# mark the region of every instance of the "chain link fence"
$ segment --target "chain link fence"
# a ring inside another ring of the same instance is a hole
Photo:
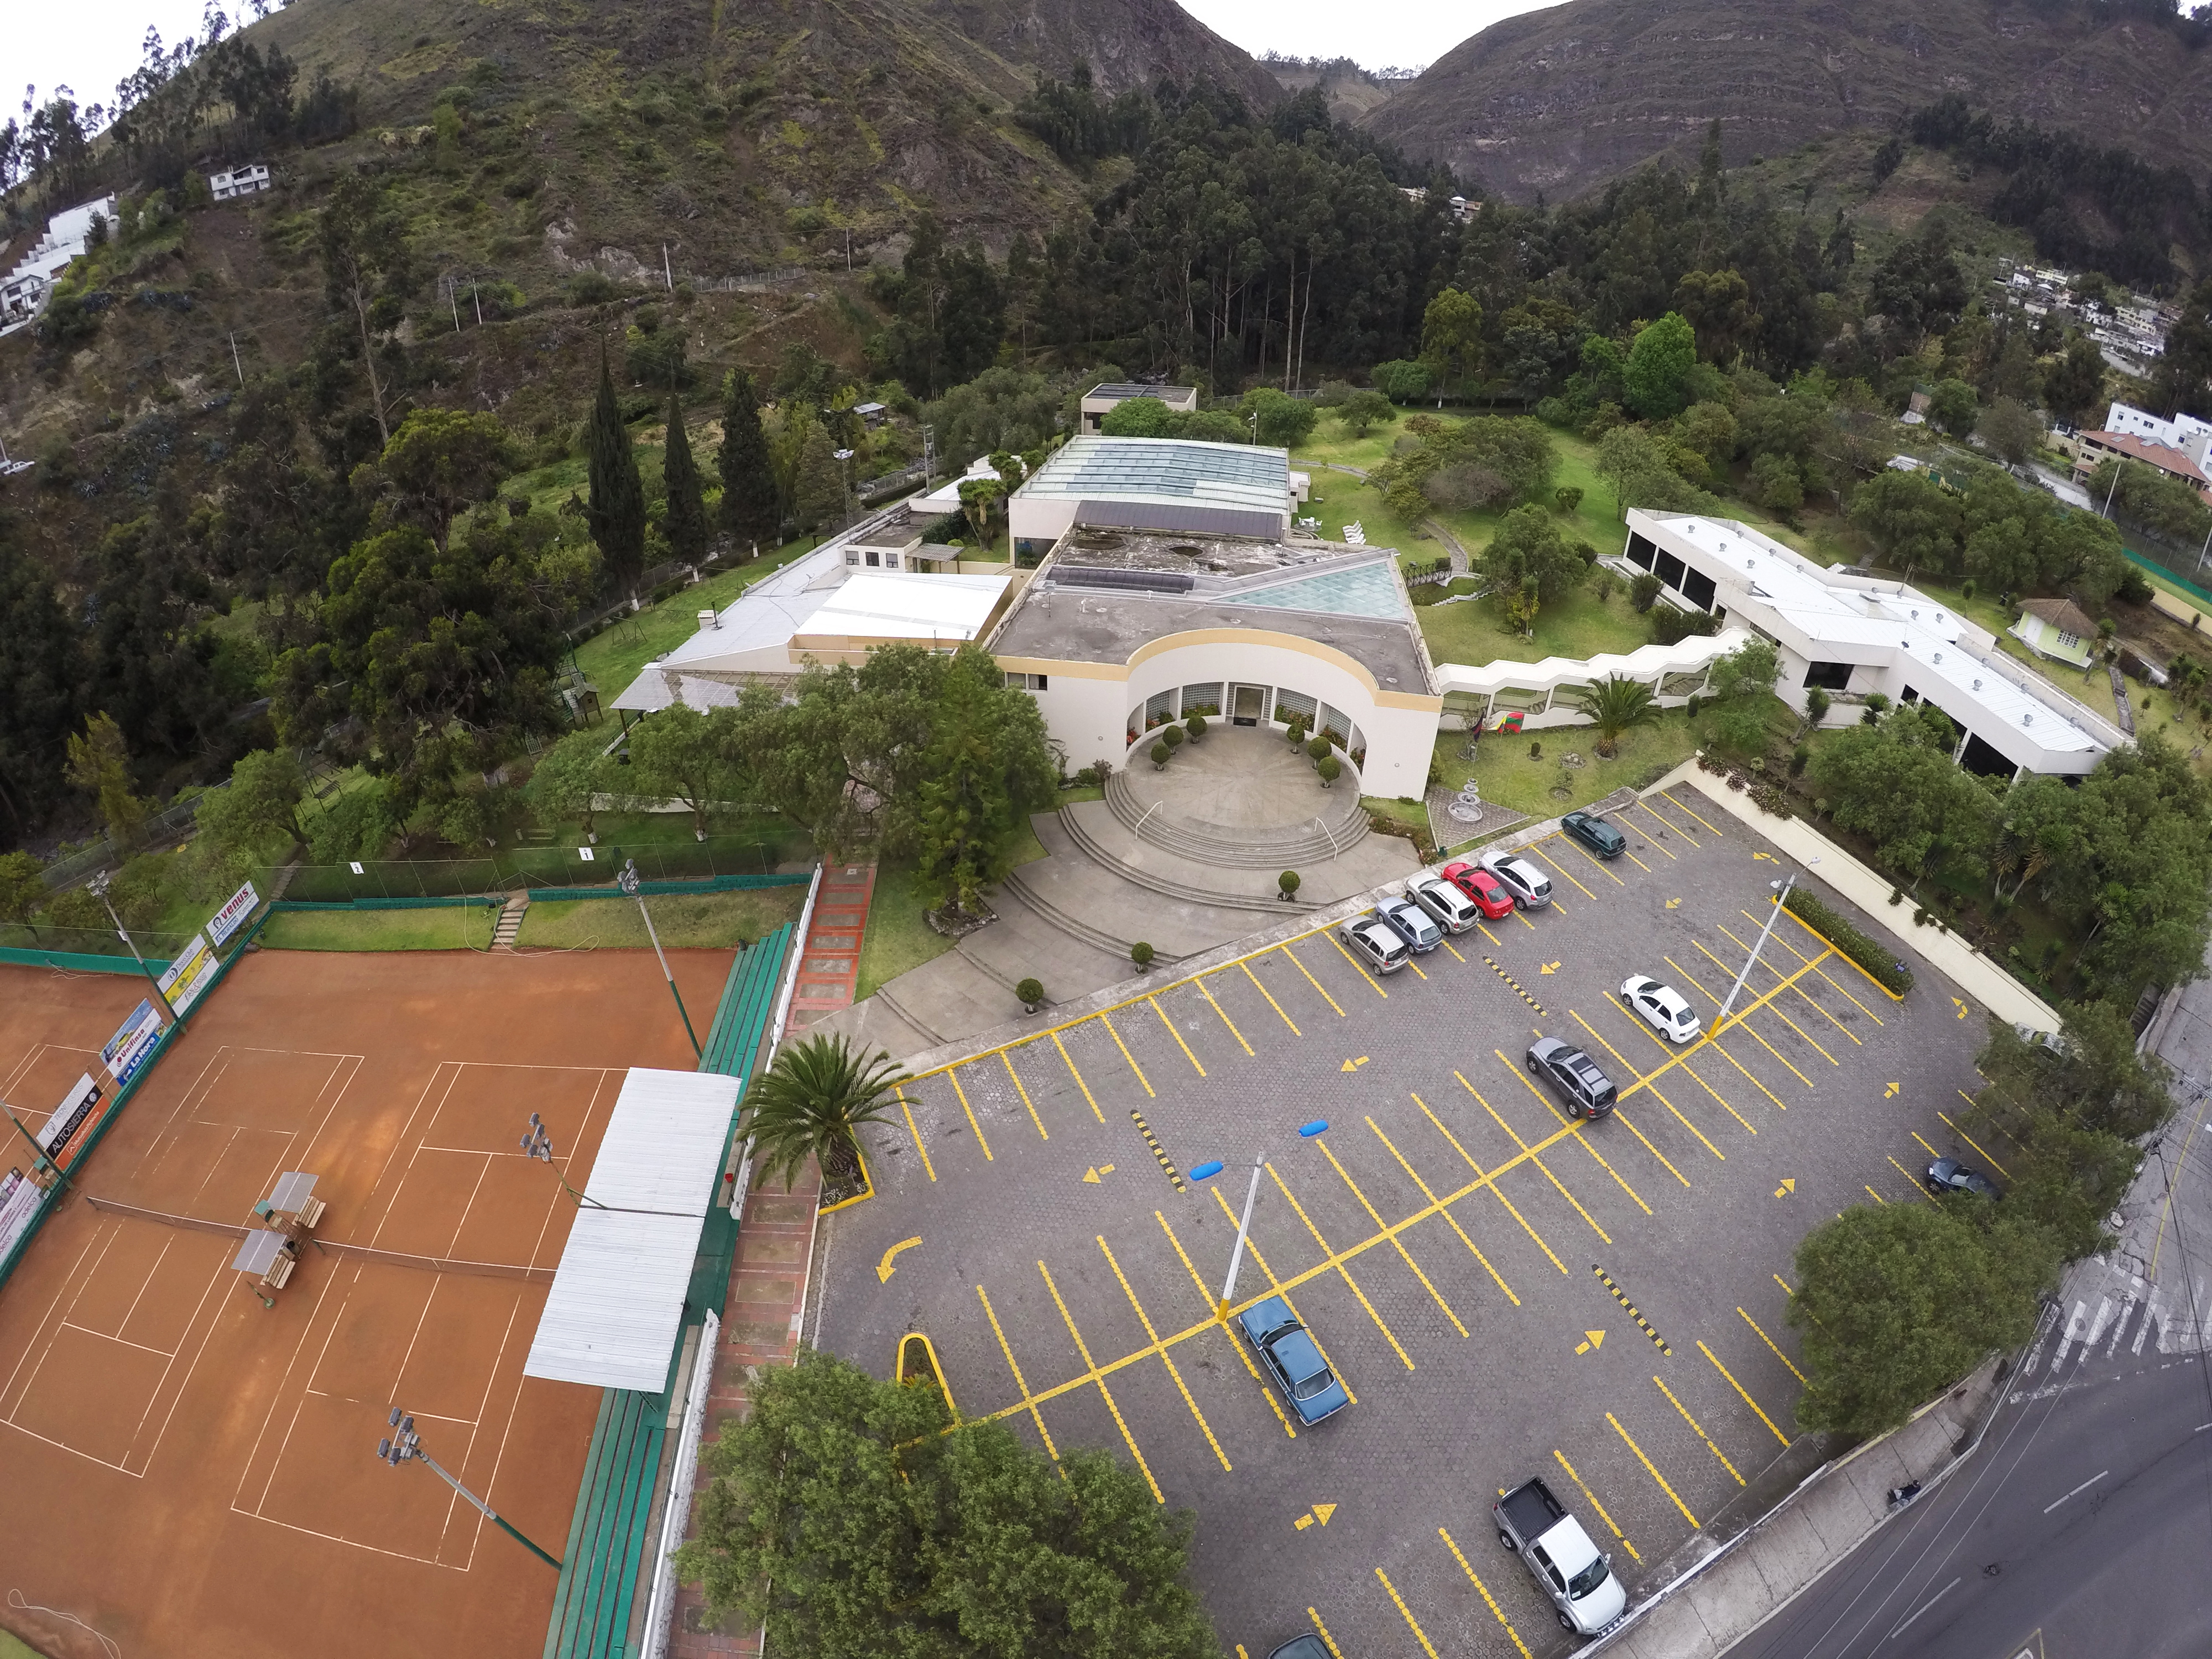
[[[589,860],[577,846],[500,849],[481,859],[368,860],[333,866],[304,865],[295,867],[283,891],[285,899],[314,902],[349,902],[356,898],[435,897],[522,890],[529,888],[610,886],[626,861],[634,860],[643,881],[693,880],[720,876],[757,875],[811,869],[817,857],[811,844],[802,837],[724,836],[687,843],[606,844],[589,848]],[[264,893],[273,892],[281,871],[256,872],[255,879]]]
[[[94,929],[16,923],[0,923],[0,948],[130,958],[131,951],[112,928]],[[150,961],[173,961],[190,941],[192,935],[134,929],[131,934],[142,956]]]

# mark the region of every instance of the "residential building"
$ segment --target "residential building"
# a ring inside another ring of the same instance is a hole
[[[2208,445],[2212,445],[2212,422],[2185,414],[2178,414],[2169,421],[2125,404],[2115,402],[2110,405],[2106,427],[2107,434],[2124,434],[2180,451],[2202,471],[2212,466],[2208,459]]]
[[[42,312],[54,281],[86,248],[94,219],[112,222],[117,201],[112,194],[73,206],[54,216],[43,234],[0,283],[0,336],[27,325]]]
[[[2202,495],[2212,489],[2212,483],[2200,462],[2182,448],[2130,432],[2081,432],[2073,471],[2077,483],[2087,479],[2108,455],[2138,461],[2184,483]],[[2205,446],[2203,434],[2191,439],[2201,453]]]
[[[1080,402],[1080,432],[1090,434],[1100,433],[1105,416],[1121,402],[1150,397],[1162,402],[1171,412],[1194,413],[1198,407],[1198,392],[1195,387],[1171,386],[1152,386],[1133,383],[1101,383],[1085,393]]]
[[[1738,521],[1631,509],[1625,565],[1659,574],[1666,597],[1773,641],[1782,666],[1777,695],[1802,711],[1808,689],[1820,687],[1832,696],[1831,721],[1858,719],[1852,705],[1879,691],[1896,705],[1930,702],[1961,729],[1956,759],[1974,771],[2011,777],[2023,773],[2082,775],[2127,739],[2118,728],[2028,667],[2002,655],[1995,636],[1943,604],[1903,583],[1825,568]]]
[[[2093,660],[2093,648],[2098,635],[2096,623],[2069,599],[2030,599],[2022,604],[2021,618],[2008,631],[2039,656],[2060,660],[2085,670]]]
[[[256,163],[208,175],[213,199],[222,201],[269,190],[273,187],[273,179],[268,165]]]

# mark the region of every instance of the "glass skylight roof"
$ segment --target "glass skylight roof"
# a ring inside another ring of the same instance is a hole
[[[1395,620],[1403,618],[1404,611],[1395,583],[1383,564],[1377,562],[1294,580],[1255,591],[1240,591],[1224,603]]]

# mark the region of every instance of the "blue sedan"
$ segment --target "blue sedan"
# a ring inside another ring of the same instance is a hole
[[[1281,1296],[1268,1297],[1237,1316],[1238,1324],[1304,1425],[1316,1425],[1350,1402],[1348,1395],[1324,1360],[1317,1346]]]

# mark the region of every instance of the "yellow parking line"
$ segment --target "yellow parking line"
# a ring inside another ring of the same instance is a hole
[[[2006,1170],[1993,1157],[1966,1136],[1964,1131],[1945,1114],[1939,1110],[1936,1115],[1943,1121],[1969,1146],[2002,1176],[2009,1178]]]
[[[1556,837],[1590,864],[1594,869],[1615,881],[1616,884],[1625,887],[1626,884],[1606,864],[1596,858],[1577,842],[1571,841],[1561,832]]]
[[[1685,1064],[1688,1058],[1709,1045],[1718,1048],[1710,1030],[1680,1052],[1670,1056],[1665,1062],[1655,1068],[1650,1078],[1655,1079],[1674,1067]],[[1741,1072],[1772,1100],[1778,1109],[1783,1109],[1783,1103],[1739,1064],[1724,1049],[1719,1051]],[[1744,1014],[1747,1016],[1770,1002],[1785,986],[1777,986],[1774,989],[1763,994],[1745,1006]],[[1686,980],[1717,1005],[1717,1000],[1690,975],[1669,957],[1664,957],[1664,960]],[[1812,970],[1822,958],[1816,958],[1814,963],[1801,969],[1787,983],[1793,982],[1804,973]],[[1621,1091],[1624,1096],[1641,1085],[1632,1084]]]
[[[1012,1065],[1007,1050],[1000,1049],[1000,1056],[1010,1079],[1013,1083],[1042,1139],[1048,1139],[1048,1135],[1024,1087]]]
[[[1052,1040],[1098,1121],[1104,1122],[1102,1111],[1061,1041],[1058,1032],[1054,1031],[1052,1035]]]
[[[1784,1435],[1726,1367],[1700,1340],[1697,1345],[1744,1401],[1786,1448],[1790,1443],[1788,1437]]]
[[[1674,861],[1679,861],[1678,856],[1655,837],[1650,836],[1650,832],[1648,830],[1641,832],[1646,834],[1649,846],[1660,851]],[[1631,804],[1640,805],[1640,802]],[[1661,818],[1662,823],[1666,821]],[[1652,814],[1656,817],[1657,814]]]
[[[1768,1011],[1780,1018],[1824,1057],[1829,1060],[1832,1066],[1839,1064],[1827,1051],[1780,1010],[1778,1006],[1769,1004]],[[1717,930],[1748,955],[1753,947],[1747,945],[1724,926],[1719,926]],[[1778,980],[1787,978],[1770,963],[1763,960],[1759,964],[1765,972],[1774,975]],[[1813,1004],[1816,1008],[1820,1005]]]
[[[1095,1237],[1145,1330],[1154,1352],[1158,1352],[1216,1455],[1224,1473],[1231,1471],[1231,1464],[1181,1376],[1174,1362],[1103,1236]]]
[[[1701,846],[1688,832],[1660,814],[1645,801],[1638,800],[1636,805],[1661,823],[1673,834],[1679,836],[1695,849]]]
[[[1883,990],[1885,994],[1890,996],[1893,1001],[1902,1000],[1901,997],[1888,992],[1869,970],[1846,957],[1842,958],[1878,989]],[[1791,913],[1785,914],[1810,936],[1815,939],[1820,939],[1819,934]],[[1826,945],[1826,940],[1820,940]]]
[[[1756,1134],[1757,1130],[1699,1074],[1692,1068],[1686,1066],[1682,1070],[1695,1081],[1717,1103],[1752,1133]],[[1674,1052],[1672,1045],[1666,1043],[1647,1028],[1645,1022],[1629,1009],[1608,1004],[1632,1027],[1669,1055]],[[1593,1035],[1611,1051],[1613,1046],[1593,1030]],[[1577,1012],[1574,1016],[1579,1022],[1582,1017]],[[1654,1085],[1653,1091],[1656,1096],[1660,1093]],[[1585,1022],[1585,1030],[1590,1029]],[[1624,1059],[1622,1064],[1629,1065]],[[1630,1065],[1632,1072],[1636,1068]],[[1658,1095],[1664,1101],[1663,1095]]]
[[[1255,1053],[1233,1022],[1215,1000],[1201,976],[1194,981],[1200,992],[1249,1056]]]
[[[1727,838],[1717,828],[1677,799],[1669,792],[1662,791],[1665,797],[1673,805],[1697,821],[1717,838]]]
[[[1626,1115],[1617,1103],[1612,1116],[1630,1130],[1654,1157],[1673,1174],[1681,1184],[1687,1188],[1691,1185],[1686,1179],[1643,1133]]]
[[[911,1136],[923,1163],[926,1173],[933,1184],[935,1180],[934,1174],[924,1144],[913,1118],[909,1104],[902,1089],[895,1089],[895,1094],[900,1103]]]
[[[1863,1183],[1863,1188],[1867,1191],[1878,1205],[1886,1206],[1888,1201],[1868,1184]]]
[[[1780,1361],[1796,1376],[1802,1384],[1807,1381],[1804,1376],[1747,1312],[1739,1306],[1739,1314]]]
[[[1932,1204],[1936,1201],[1926,1191],[1922,1182],[1893,1157],[1888,1155],[1888,1160],[1906,1180],[1917,1194]]]
[[[1814,1086],[1810,1079],[1777,1050],[1764,1037],[1747,1024],[1748,1017],[1752,1010],[1747,1008],[1744,1015],[1733,1018],[1727,1030],[1743,1030],[1795,1074],[1810,1089]],[[1692,939],[1693,945],[1726,974],[1732,971],[1699,941]],[[1778,992],[1784,988],[1777,986]]]
[[[1564,878],[1577,888],[1583,895],[1595,900],[1595,895],[1541,850],[1540,847],[1532,844],[1523,850],[1534,853]]]
[[[1660,1377],[1655,1375],[1652,1380],[1686,1421],[1705,1443],[1741,1487],[1746,1484],[1741,1476],[1712,1439],[1695,1420]]]
[[[978,1284],[977,1291],[1000,1347],[1022,1395],[1021,1407],[1027,1409],[1054,1462],[1058,1463],[1057,1449],[1047,1427],[1033,1401],[1027,1383],[982,1286]]]
[[[1148,1096],[1156,1098],[1156,1093],[1140,1066],[1111,1022],[1107,1013],[1102,1011],[1097,1017],[1108,1030]]]
[[[1571,1017],[1611,1053],[1619,1062],[1628,1070],[1634,1079],[1650,1089],[1652,1094],[1718,1158],[1725,1162],[1725,1156],[1671,1102],[1655,1085],[1650,1083],[1605,1039],[1601,1036],[1575,1011],[1570,1010]],[[1739,1115],[1738,1122],[1745,1122]],[[1751,1128],[1747,1122],[1744,1127]]]
[[[1828,1019],[1836,1029],[1850,1038],[1856,1044],[1863,1047],[1863,1042],[1832,1013],[1802,989],[1802,986],[1796,984],[1793,977],[1791,983],[1791,988],[1795,989],[1801,999]],[[1801,963],[1808,960],[1784,940],[1773,940],[1793,955],[1796,956]],[[1759,919],[1747,911],[1741,911],[1747,919],[1756,925],[1759,922]],[[1769,968],[1768,971],[1779,973],[1778,969]]]
[[[1340,1018],[1346,1016],[1343,1009],[1310,972],[1285,944],[1277,947],[1286,958],[1291,961],[1315,989]]]
[[[1661,1488],[1694,1528],[1699,1528],[1699,1522],[1613,1415],[1608,1411],[1607,1420]]]
[[[1387,999],[1388,994],[1363,965],[1358,963],[1332,933],[1325,935],[1347,963],[1352,965],[1361,978],[1377,992],[1378,996]]]
[[[1486,922],[1478,920],[1476,926],[1496,947],[1500,945],[1495,935],[1490,932]]]
[[[1401,1238],[1393,1234],[1391,1243],[1406,1264],[1419,1280],[1463,1338],[1469,1334],[1464,1325],[1413,1257]],[[1323,1154],[1379,1228],[1388,1225],[1323,1140],[1316,1143]]]
[[[1164,1504],[1164,1497],[1124,1420],[1103,1375],[1099,1371],[1045,1264],[1040,1260],[1037,1265],[1090,1375],[1084,1381],[1095,1381],[1116,1423],[1133,1456],[1158,1503]]]
[[[1794,1297],[1796,1294],[1794,1288],[1778,1273],[1774,1273],[1771,1276],[1784,1291],[1786,1294]]]
[[[1267,1261],[1257,1243],[1247,1235],[1246,1249],[1268,1280],[1271,1292],[1280,1296],[1293,1315],[1304,1323],[1304,1316],[1297,1308],[1290,1290],[1285,1288]],[[1345,1388],[1349,1402],[1357,1405],[1358,1400],[1341,1367],[1328,1355],[1319,1337],[1309,1326],[1307,1334],[1312,1338],[1325,1363],[1337,1380]],[[1217,1186],[1209,1184],[1208,1189],[1233,1226],[1239,1219],[1236,1212],[1231,1208]]]
[[[1328,1647],[1333,1659],[1343,1659],[1343,1655],[1329,1633],[1316,1610],[1310,1606],[1308,1609],[1309,1615]]]
[[[1650,867],[1644,864],[1642,860],[1636,856],[1632,850],[1623,848],[1624,854],[1648,873],[1650,873]]]
[[[960,1084],[955,1069],[948,1069],[945,1075],[952,1084],[987,1161],[994,1161],[984,1134]]]
[[[1447,1530],[1440,1526],[1439,1534],[1452,1554],[1509,1635],[1524,1659],[1533,1659],[1529,1650],[1498,1603],[1473,1569],[1463,1553]]]
[[[1519,1136],[1478,1091],[1455,1069],[1454,1074],[1471,1096],[1476,1099],[1518,1146],[1527,1150],[1526,1143],[1522,1141]],[[1584,1218],[1604,1241],[1609,1244],[1613,1242],[1605,1233],[1603,1230],[1588,1213],[1543,1164],[1541,1160],[1532,1156],[1531,1160],[1545,1174]],[[1520,1082],[1537,1097],[1540,1104],[1554,1116],[1555,1120],[1563,1123],[1570,1123],[1573,1121],[1559,1112],[1551,1101],[1547,1098],[1516,1068],[1511,1067],[1510,1062],[1506,1062],[1508,1067]],[[1650,1213],[1649,1206],[1644,1205],[1640,1198],[1601,1158],[1598,1158],[1594,1148],[1590,1147],[1586,1137],[1577,1134],[1574,1139],[1583,1146],[1616,1181],[1647,1213]],[[1504,1056],[1499,1052],[1499,1058],[1504,1061]]]
[[[1687,1052],[1694,1052],[1697,1048],[1709,1046],[1725,1059],[1777,1106],[1778,1109],[1787,1110],[1786,1106],[1772,1091],[1741,1065],[1730,1052],[1721,1046],[1715,1033],[1709,1029],[1705,1036]],[[1720,1003],[1705,988],[1670,957],[1662,957],[1665,960],[1718,1007]],[[1745,1010],[1746,1016],[1761,1005],[1755,1002]],[[1735,1024],[1740,1025],[1742,1020],[1740,1017]],[[1777,994],[1783,988],[1777,987]]]
[[[1640,1563],[1640,1554],[1596,1498],[1594,1493],[1560,1450],[1554,1449],[1554,1456],[1609,1529],[1635,1560]]]
[[[1303,1036],[1300,1028],[1291,1018],[1254,973],[1248,963],[1239,963],[1248,977],[1295,1036]]]
[[[1475,1169],[1480,1178],[1476,1185],[1488,1188],[1564,1275],[1567,1271],[1561,1261],[1504,1194],[1492,1177],[1487,1175],[1417,1093],[1411,1097],[1452,1146],[1472,1168]]]
[[[1466,958],[1458,952],[1455,947],[1452,945],[1449,939],[1441,940],[1443,946],[1453,955],[1455,958],[1463,964],[1467,962]]]
[[[1439,1659],[1437,1650],[1412,1614],[1402,1598],[1380,1566],[1373,1570],[1430,1659]]]
[[[1391,1345],[1407,1369],[1415,1369],[1414,1363],[1374,1308],[1335,1252],[1311,1221],[1292,1193],[1269,1163],[1266,1167],[1269,1175],[1316,1243],[1334,1264],[1340,1276]]]
[[[1532,932],[1535,931],[1533,922],[1529,921],[1525,913],[1516,905],[1513,915],[1526,928]]]
[[[1202,1079],[1206,1075],[1205,1069],[1176,1027],[1161,1008],[1155,995],[1146,999]]]
[[[1243,1343],[1227,1331],[1225,1319],[1221,1322],[1224,1336],[1238,1356],[1289,1437],[1295,1438],[1297,1433]],[[1156,1209],[1154,1214],[1198,1290],[1200,1298],[1210,1309],[1218,1306],[1216,1298],[1201,1279],[1163,1212]]]
[[[1937,1152],[1936,1149],[1915,1131],[1909,1131],[1914,1139],[1917,1142],[1930,1154],[1931,1158],[1939,1158],[1942,1155]]]
[[[1501,1290],[1516,1306],[1520,1306],[1520,1300],[1486,1258],[1462,1228],[1447,1208],[1440,1208],[1439,1212],[1490,1274]],[[1437,1204],[1436,1195],[1370,1115],[1364,1120],[1431,1205]]]
[[[1867,1006],[1861,1002],[1843,986],[1815,966],[1816,959],[1808,957],[1785,938],[1778,928],[1769,939],[1814,970],[1834,988],[1841,994],[1878,1026],[1884,1023]],[[1825,960],[1826,955],[1833,953],[1823,943],[1824,948],[1821,957],[1816,960]]]

